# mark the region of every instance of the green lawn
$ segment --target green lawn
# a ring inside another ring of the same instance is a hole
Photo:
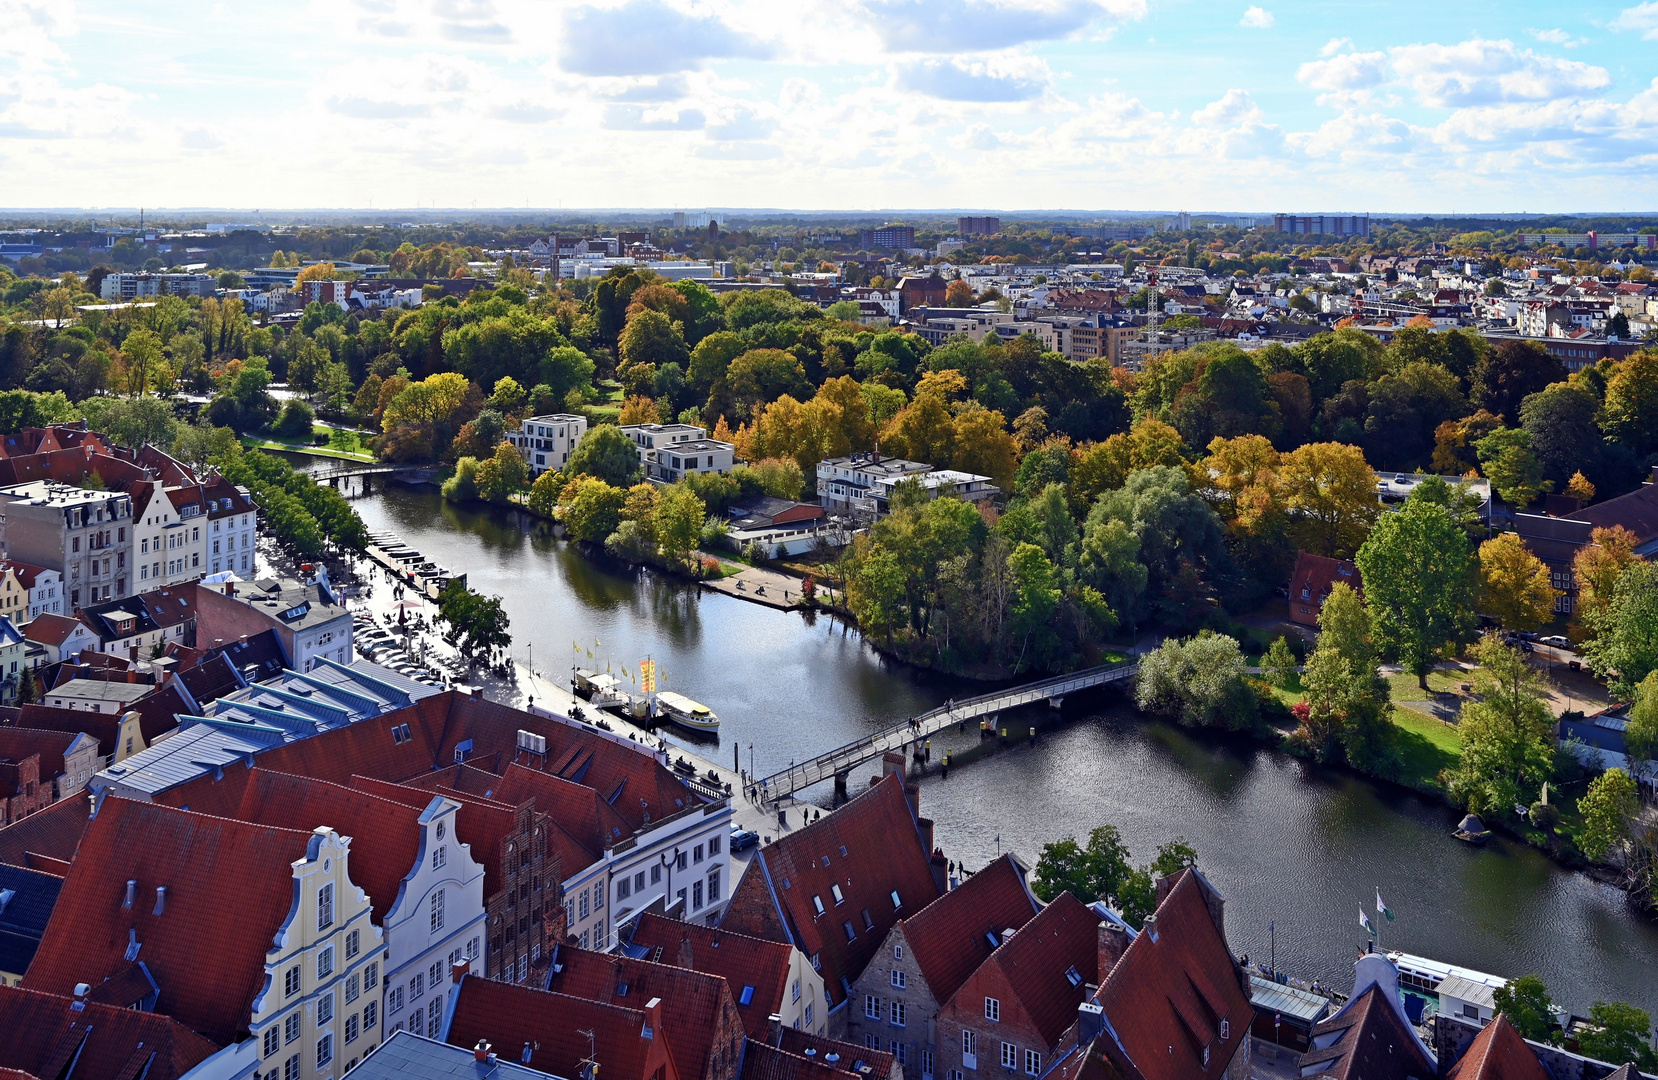
[[[1392,700],[1396,702],[1429,700],[1433,692],[1458,692],[1462,683],[1471,681],[1470,673],[1434,671],[1428,674],[1429,691],[1423,691],[1415,675],[1403,673],[1386,676],[1391,689]]]
[[[328,428],[320,425],[313,428],[313,436],[326,435],[330,437],[329,445],[316,445],[314,441],[291,441],[250,435],[242,437],[242,445],[249,449],[270,449],[306,453],[318,456],[355,461],[372,462],[378,459],[369,451],[358,433]]]
[[[1401,781],[1409,786],[1425,790],[1441,790],[1437,777],[1442,770],[1455,767],[1460,757],[1461,747],[1460,735],[1454,726],[1408,708],[1396,708],[1392,714],[1395,746],[1403,766]]]

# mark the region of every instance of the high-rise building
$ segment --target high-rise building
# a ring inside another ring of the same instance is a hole
[[[963,216],[958,218],[958,234],[963,237],[973,235],[993,235],[1000,231],[1000,219],[996,216]]]
[[[1328,215],[1300,216],[1279,214],[1274,216],[1274,230],[1291,234],[1369,237],[1370,233],[1369,215],[1340,216]]]
[[[859,248],[865,250],[876,248],[903,249],[915,247],[915,228],[907,226],[890,224],[874,229],[859,230]]]

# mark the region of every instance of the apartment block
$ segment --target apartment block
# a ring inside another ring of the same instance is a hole
[[[59,571],[68,600],[67,609],[127,596],[131,579],[132,526],[132,497],[124,493],[86,489],[46,479],[0,488],[0,544],[6,557]]]
[[[563,467],[589,427],[586,418],[575,414],[547,414],[524,419],[519,430],[505,434],[506,441],[515,447],[525,459],[533,476],[538,477],[549,470],[557,471]]]

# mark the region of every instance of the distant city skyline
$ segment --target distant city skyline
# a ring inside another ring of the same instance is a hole
[[[0,202],[11,207],[429,207],[447,210],[742,206],[843,212],[929,206],[1011,212],[1114,206],[1201,212],[1540,213],[1634,212],[1658,202],[1658,0],[1573,6],[1489,0],[1408,10],[1203,0],[864,0],[852,3],[664,0],[526,5],[484,0],[318,0],[281,9],[207,2],[142,9],[94,0],[0,0]]]

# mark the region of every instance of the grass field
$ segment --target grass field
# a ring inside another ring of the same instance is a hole
[[[318,456],[355,461],[372,462],[377,460],[364,443],[358,432],[334,429],[319,425],[313,428],[313,440],[317,436],[329,436],[330,442],[326,445],[316,445],[314,441],[291,441],[253,436],[244,436],[241,441],[244,447],[250,449],[268,449],[307,453]]]
[[[1442,770],[1455,767],[1460,759],[1461,737],[1454,726],[1408,708],[1396,708],[1392,715],[1396,748],[1399,753],[1403,770],[1400,779],[1403,784],[1423,790],[1442,791],[1443,787],[1436,778]]]

